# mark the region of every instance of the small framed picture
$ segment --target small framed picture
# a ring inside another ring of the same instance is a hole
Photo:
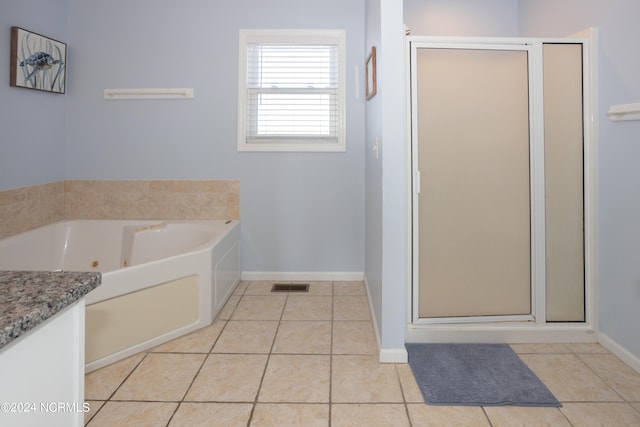
[[[66,69],[66,44],[24,29],[13,26],[11,30],[10,86],[21,87],[49,92],[65,94]]]
[[[369,55],[366,61],[366,99],[368,100],[372,98],[376,93],[376,48],[377,47],[373,46]]]

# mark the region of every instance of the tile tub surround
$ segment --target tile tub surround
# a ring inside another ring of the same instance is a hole
[[[116,180],[112,181],[68,180],[64,182],[65,205],[65,218],[70,219],[189,219],[240,219],[240,183],[236,180]]]
[[[94,272],[23,272],[1,271],[0,276],[0,349],[70,305],[79,300],[100,284],[102,274]]]
[[[64,191],[64,181],[58,181],[49,183],[0,191],[0,238],[11,236],[31,229],[64,219],[65,196]]]
[[[5,190],[0,190],[0,238],[8,237],[41,226],[67,219],[240,219],[240,183],[236,180],[153,180],[128,181],[67,180]]]

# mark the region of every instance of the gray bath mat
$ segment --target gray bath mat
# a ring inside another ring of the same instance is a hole
[[[508,345],[502,344],[406,344],[410,366],[425,400],[429,404],[444,405],[498,406],[503,405],[528,406],[545,406],[560,407],[560,403],[540,380],[524,363]]]

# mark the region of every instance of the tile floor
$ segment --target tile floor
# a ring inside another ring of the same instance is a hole
[[[271,294],[271,282],[242,282],[212,325],[188,335],[88,374],[85,379],[85,397],[91,408],[85,419],[89,427],[112,426],[297,426],[366,427],[387,426],[586,426],[640,426],[640,375],[598,344],[519,344],[512,347],[564,405],[560,408],[430,406],[424,403],[407,364],[378,364],[376,356],[376,344],[363,282],[313,282],[308,294]]]

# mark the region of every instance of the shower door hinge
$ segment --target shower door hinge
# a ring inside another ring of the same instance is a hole
[[[415,172],[414,185],[415,192],[416,194],[420,194],[420,172],[419,170]]]

